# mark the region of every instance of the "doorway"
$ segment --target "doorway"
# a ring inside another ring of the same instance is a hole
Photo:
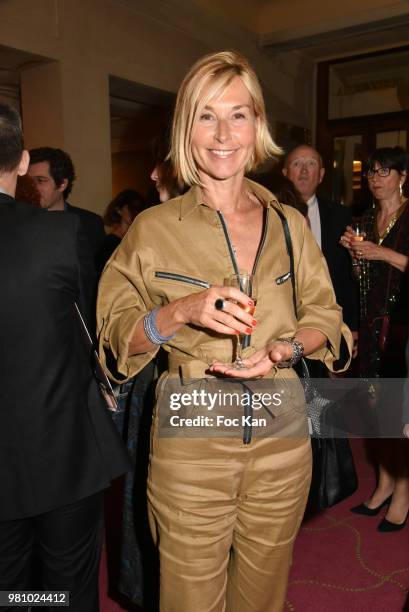
[[[113,76],[110,76],[111,153],[112,157],[112,177],[113,197],[125,189],[135,189],[150,203],[157,202],[158,196],[150,177],[155,162],[154,151],[154,144],[157,139],[166,139],[169,128],[175,97],[173,93],[160,90]]]
[[[319,63],[317,77],[317,147],[322,155],[327,170],[324,186],[333,200],[354,209],[354,214],[359,214],[371,204],[371,198],[364,177],[366,159],[376,148],[388,146],[400,146],[407,150],[409,143],[409,46],[397,49],[328,61]]]

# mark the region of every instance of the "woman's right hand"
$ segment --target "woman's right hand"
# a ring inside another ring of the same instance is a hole
[[[191,294],[172,303],[176,320],[184,324],[190,324],[209,329],[222,334],[251,333],[256,323],[254,318],[247,310],[254,308],[253,301],[245,294],[234,287],[214,286],[201,292]],[[217,300],[223,300],[224,304],[222,310],[217,309],[215,305]]]
[[[165,337],[175,335],[184,325],[189,324],[209,329],[221,334],[251,334],[257,322],[251,314],[245,311],[250,309],[254,311],[254,303],[248,296],[234,287],[219,287],[215,286],[208,289],[179,298],[159,308],[156,317],[156,323],[159,333]],[[144,330],[144,322],[142,317],[135,328],[132,339],[129,344],[129,356],[149,351],[156,347],[147,337]],[[224,300],[223,310],[218,310],[215,304],[216,300]]]
[[[352,248],[352,244],[356,235],[356,234],[351,226],[347,226],[346,229],[339,242],[341,246],[348,249],[351,255],[352,257],[353,255]],[[366,234],[362,233],[363,237],[365,238]]]

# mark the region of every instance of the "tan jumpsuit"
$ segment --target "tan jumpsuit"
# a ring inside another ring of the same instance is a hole
[[[294,401],[287,402],[273,417],[269,435],[252,437],[250,443],[244,445],[242,435],[193,437],[161,435],[159,409],[154,412],[148,489],[152,530],[160,549],[160,610],[166,612],[276,612],[283,609],[293,544],[302,519],[310,483],[311,455],[303,400],[297,392],[289,392]],[[128,357],[128,348],[136,323],[151,309],[212,285],[223,285],[223,279],[234,272],[219,213],[202,202],[200,188],[194,187],[184,195],[150,209],[139,215],[105,268],[100,284],[98,306],[101,357],[116,379],[133,377],[154,355],[156,351]],[[338,355],[341,332],[351,346],[351,334],[342,322],[342,312],[336,301],[325,261],[302,216],[292,208],[279,205],[271,192],[246,179],[246,187],[265,205],[267,218],[264,239],[254,271],[258,279],[257,324],[245,353],[249,355],[276,338],[294,336],[299,328],[312,328],[322,331],[328,340],[327,346],[308,357],[324,361],[330,369]],[[160,380],[158,398],[162,411],[164,392],[170,379],[182,391],[216,382],[206,369],[214,361],[231,362],[233,350],[232,338],[218,335],[186,324],[165,347],[169,354],[169,371]],[[288,220],[293,243],[298,299],[298,322],[294,314],[289,266],[281,221],[273,208],[280,206]],[[271,370],[271,381],[298,389],[299,382],[293,369],[275,369]]]

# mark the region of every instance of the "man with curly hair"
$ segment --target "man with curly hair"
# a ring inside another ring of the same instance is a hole
[[[75,214],[80,218],[86,236],[95,256],[101,247],[105,236],[103,223],[100,216],[90,211],[70,205],[67,200],[76,177],[73,163],[69,155],[61,149],[48,147],[30,149],[30,165],[28,171],[29,176],[33,179],[41,196],[40,203],[41,207],[49,211],[64,211]]]

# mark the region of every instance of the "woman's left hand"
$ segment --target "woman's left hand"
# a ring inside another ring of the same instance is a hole
[[[234,369],[231,364],[225,364],[217,362],[213,363],[210,367],[211,371],[225,376],[237,378],[260,378],[266,376],[277,363],[288,361],[292,357],[293,351],[292,347],[288,343],[274,342],[263,348],[257,351],[250,357],[243,360],[246,369]]]
[[[372,242],[365,240],[361,242],[356,241],[352,241],[350,247],[354,254],[357,260],[361,259],[370,260],[382,260],[383,258],[384,247],[383,247]]]
[[[407,438],[409,438],[409,424],[405,424],[403,430],[403,435]]]

